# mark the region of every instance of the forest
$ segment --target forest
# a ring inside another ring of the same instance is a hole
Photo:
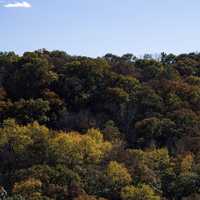
[[[0,199],[13,200],[200,200],[200,53],[191,53],[178,55],[162,53],[156,58],[150,55],[139,58],[131,54],[125,54],[121,56],[114,55],[109,53],[102,57],[93,58],[81,56],[72,56],[63,51],[50,51],[43,49],[32,52],[25,52],[22,56],[12,52],[0,52]]]

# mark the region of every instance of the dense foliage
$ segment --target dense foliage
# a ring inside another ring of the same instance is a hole
[[[200,200],[200,69],[200,54],[196,53],[177,55],[162,53],[159,58],[153,59],[149,54],[140,59],[130,54],[126,54],[120,57],[108,54],[101,58],[94,58],[71,56],[61,51],[48,51],[43,49],[33,52],[26,52],[23,56],[19,56],[12,52],[6,53],[0,53],[0,186],[0,192],[7,190],[7,199],[12,200],[116,200]]]

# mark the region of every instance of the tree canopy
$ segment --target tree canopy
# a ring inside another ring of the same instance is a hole
[[[130,53],[120,56],[114,55],[109,53],[102,57],[92,58],[81,56],[72,56],[62,51],[49,51],[44,49],[31,52],[26,52],[20,56],[12,52],[0,52],[0,199],[6,198],[12,200],[105,200],[195,200],[200,198],[200,78],[200,53],[193,53],[177,55],[162,53],[156,59],[149,54],[140,59]]]

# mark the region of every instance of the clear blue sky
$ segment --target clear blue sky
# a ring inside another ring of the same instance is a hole
[[[141,55],[145,53],[158,53],[163,51],[167,52],[178,53],[200,51],[200,0],[27,0],[25,1],[33,6],[30,8],[22,8],[18,7],[12,8],[3,7],[9,3],[24,2],[19,0],[0,0],[0,51],[15,51],[20,54],[25,51],[35,50],[41,48],[46,48],[50,50],[56,50],[54,49],[64,50],[70,54],[74,55],[101,56],[108,52],[120,55],[128,52],[137,55]]]

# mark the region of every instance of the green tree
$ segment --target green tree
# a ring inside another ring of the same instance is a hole
[[[21,99],[21,100],[14,103],[13,105],[14,106],[10,108],[10,116],[11,118],[15,118],[17,122],[23,124],[32,123],[35,121],[36,121],[42,124],[49,121],[49,116],[48,116],[50,109],[50,107],[49,102],[42,99],[33,99],[27,100]]]
[[[26,53],[16,64],[15,68],[8,72],[4,81],[4,85],[9,94],[10,95],[15,99],[26,98],[24,99],[31,98],[37,98],[45,88],[48,88],[50,84],[56,80],[58,79],[57,74],[53,71],[53,67],[44,57],[40,57],[37,53]]]

